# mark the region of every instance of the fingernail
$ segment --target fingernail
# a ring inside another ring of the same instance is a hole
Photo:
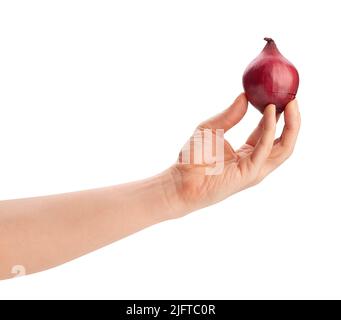
[[[272,111],[270,112],[274,112],[275,109],[276,111],[276,106],[274,104],[270,104],[266,107],[270,110]]]

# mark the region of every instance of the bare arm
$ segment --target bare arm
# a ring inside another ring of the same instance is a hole
[[[56,266],[104,246],[149,226],[170,219],[180,217],[192,211],[213,204],[257,183],[288,158],[293,151],[300,125],[300,117],[296,101],[290,102],[284,111],[285,125],[281,137],[275,140],[276,117],[275,106],[269,105],[265,110],[261,121],[245,143],[239,150],[235,151],[223,137],[218,135],[219,130],[225,132],[238,123],[247,111],[247,100],[242,93],[229,108],[220,114],[200,124],[181,152],[177,163],[157,176],[144,180],[106,188],[42,197],[4,201],[0,201],[0,279],[13,277],[12,268],[17,265],[23,266],[28,274]],[[210,130],[209,138],[218,141],[222,138],[221,144],[217,143],[214,151],[215,161],[208,160],[205,155],[207,134]],[[218,156],[218,145],[222,146],[222,156]],[[220,169],[212,174],[214,168]]]
[[[106,188],[42,197],[4,201],[0,202],[0,278],[14,277],[11,273],[12,267],[16,265],[24,266],[27,273],[37,272],[63,263],[85,254],[142,229],[146,227],[170,218],[175,210],[181,210],[169,205],[178,203],[171,172],[168,170],[159,175],[145,180]]]

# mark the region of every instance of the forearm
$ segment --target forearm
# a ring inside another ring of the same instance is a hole
[[[168,170],[157,176],[144,180],[117,186],[58,195],[25,199],[4,201],[0,202],[0,279],[11,277],[12,266],[19,265],[24,266],[27,273],[37,272],[63,263],[106,245],[149,226],[179,215],[182,209],[178,202],[178,197],[171,172]]]

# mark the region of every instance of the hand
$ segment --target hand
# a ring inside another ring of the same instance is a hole
[[[270,105],[265,109],[263,118],[246,143],[238,151],[234,151],[230,145],[224,138],[224,133],[239,122],[247,111],[247,101],[243,93],[227,110],[200,125],[181,152],[178,163],[156,176],[142,180],[120,185],[103,188],[49,196],[4,201],[0,201],[0,279],[12,277],[13,266],[19,265],[27,274],[36,272],[59,265],[134,233],[142,229],[165,220],[179,217],[194,210],[207,206],[224,199],[232,194],[259,182],[270,172],[281,164],[293,151],[300,124],[300,118],[296,102],[289,103],[285,110],[285,125],[281,138],[274,141],[276,122],[275,106]]]
[[[291,101],[286,107],[284,113],[285,124],[281,137],[275,140],[276,122],[280,116],[276,114],[276,109],[274,105],[268,105],[259,124],[241,148],[235,151],[224,138],[223,134],[238,123],[246,113],[248,103],[245,94],[241,94],[228,109],[199,125],[180,153],[178,161],[171,169],[175,180],[177,193],[184,209],[179,211],[186,213],[215,203],[224,199],[233,194],[258,183],[287,159],[293,152],[300,126],[300,116],[296,100]]]

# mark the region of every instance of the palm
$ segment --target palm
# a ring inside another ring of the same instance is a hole
[[[178,162],[175,166],[176,170],[181,174],[183,186],[182,191],[182,196],[187,203],[197,202],[199,207],[202,207],[217,202],[238,191],[246,183],[247,179],[246,171],[240,170],[243,166],[243,161],[249,157],[254,148],[253,146],[246,144],[236,151],[234,151],[228,141],[224,140],[224,154],[223,171],[219,174],[207,174],[207,170],[216,166],[216,163],[204,163],[196,164],[192,162],[188,164],[182,163],[182,155],[179,156]],[[191,143],[192,150],[196,148],[192,138]],[[213,132],[213,140],[219,139]],[[191,159],[193,160],[193,155],[191,155]]]

